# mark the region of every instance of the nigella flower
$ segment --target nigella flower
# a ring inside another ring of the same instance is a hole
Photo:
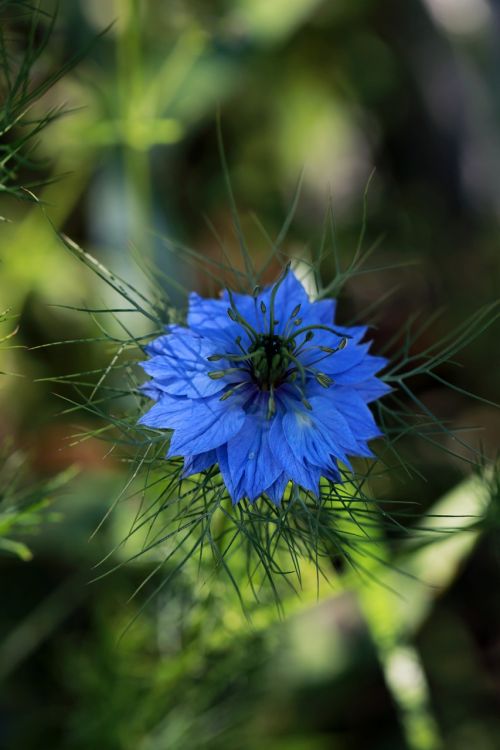
[[[275,285],[248,296],[225,291],[220,300],[204,299],[194,293],[190,294],[187,326],[169,325],[166,333],[147,346],[150,359],[141,365],[151,378],[142,391],[157,402],[139,421],[150,428],[173,430],[168,456],[183,456],[185,477],[217,464],[234,504],[244,497],[254,502],[263,493],[278,505],[289,481],[317,494],[321,477],[340,482],[339,463],[351,469],[349,457],[371,457],[368,441],[381,434],[367,405],[390,390],[376,375],[385,365],[387,360],[369,354],[370,343],[362,343],[367,327],[334,327],[335,300],[311,301],[295,275],[287,269]]]

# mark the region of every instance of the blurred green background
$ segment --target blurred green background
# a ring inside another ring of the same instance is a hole
[[[0,435],[10,442],[5,471],[23,485],[42,483],[42,495],[54,495],[50,481],[68,468],[78,473],[59,488],[37,527],[18,528],[13,537],[33,550],[30,562],[7,550],[1,558],[0,659],[0,747],[10,750],[241,748],[365,750],[500,749],[500,580],[498,488],[478,489],[458,458],[424,444],[412,446],[412,458],[428,481],[395,476],[378,488],[388,500],[404,495],[425,510],[446,507],[450,513],[487,513],[481,529],[403,556],[402,568],[425,579],[424,585],[380,568],[381,585],[351,576],[322,589],[317,603],[314,574],[306,570],[302,597],[289,596],[284,621],[268,605],[256,606],[250,624],[223,580],[198,581],[195,570],[186,570],[141,609],[147,594],[129,599],[156,562],[141,558],[95,583],[93,567],[118,543],[135,511],[134,499],[120,504],[96,536],[91,534],[127,480],[123,466],[96,437],[80,438],[100,426],[89,414],[62,413],[70,389],[43,379],[103,367],[110,357],[106,347],[86,343],[35,349],[47,343],[95,336],[98,329],[90,317],[59,306],[105,306],[117,301],[57,240],[54,226],[134,284],[147,286],[133,261],[134,252],[153,261],[174,283],[165,289],[175,304],[184,305],[181,285],[208,295],[215,289],[207,274],[169,248],[160,236],[171,236],[213,261],[221,258],[209,221],[216,227],[236,268],[241,266],[217,146],[215,115],[220,108],[226,152],[242,223],[254,257],[262,262],[269,251],[260,224],[275,238],[290,208],[299,174],[304,170],[303,188],[285,249],[288,254],[311,260],[320,242],[324,217],[331,198],[341,260],[346,268],[359,240],[365,186],[375,168],[369,191],[366,244],[379,243],[369,264],[374,270],[349,280],[340,302],[340,321],[347,322],[386,297],[373,322],[376,348],[387,344],[411,315],[444,311],[419,345],[424,348],[499,294],[500,140],[500,5],[486,0],[172,0],[163,3],[134,0],[64,0],[47,46],[32,71],[33,86],[90,44],[84,58],[35,105],[36,113],[63,106],[66,114],[40,133],[36,152],[40,169],[26,168],[22,180],[49,182],[36,191],[44,208],[6,196],[1,199],[0,248],[0,306],[18,317],[1,325],[19,331],[1,351]],[[423,377],[418,397],[455,428],[473,427],[466,438],[495,458],[500,430],[496,409]],[[460,355],[460,366],[444,366],[442,377],[493,402],[498,395],[500,359],[497,331],[491,329]],[[29,41],[29,17],[7,12],[2,20],[14,58]],[[390,559],[396,553],[389,538],[380,556]],[[41,39],[48,22],[41,18],[36,33]],[[326,262],[321,270],[327,280],[335,270]]]

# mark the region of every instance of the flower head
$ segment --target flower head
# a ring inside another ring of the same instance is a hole
[[[276,284],[252,295],[234,294],[225,290],[220,300],[204,299],[194,293],[190,294],[187,326],[169,325],[166,334],[153,341],[147,348],[150,359],[141,365],[152,378],[142,390],[157,403],[141,418],[140,423],[153,428],[173,430],[168,456],[184,456],[184,477],[199,472],[217,463],[234,504],[245,497],[252,501],[264,494],[279,504],[289,480],[316,494],[321,476],[340,482],[339,462],[350,468],[349,456],[372,457],[367,442],[381,434],[367,405],[390,390],[376,375],[386,364],[386,360],[369,354],[370,343],[361,343],[367,327],[334,327],[335,300],[310,301],[304,288],[288,268]]]

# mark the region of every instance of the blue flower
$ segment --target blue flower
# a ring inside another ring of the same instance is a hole
[[[310,301],[304,288],[292,272],[286,270],[278,282],[252,296],[225,291],[220,300],[204,299],[194,293],[190,294],[187,326],[169,325],[166,332],[147,346],[148,360],[140,364],[152,379],[143,386],[143,392],[157,402],[139,421],[150,428],[173,430],[168,455],[184,457],[184,477],[204,470],[217,463],[234,504],[244,497],[253,502],[263,493],[278,505],[289,480],[316,494],[322,476],[336,482],[340,481],[339,462],[350,468],[349,456],[372,457],[367,442],[381,434],[367,405],[390,390],[376,375],[386,364],[386,360],[369,354],[370,343],[362,343],[367,327],[334,327],[335,300]]]

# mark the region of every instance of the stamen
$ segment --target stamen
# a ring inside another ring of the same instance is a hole
[[[306,336],[304,340],[297,350],[296,348],[295,354],[303,353],[303,348],[307,342],[311,341],[314,336],[314,332],[310,331],[306,334]],[[295,332],[294,336],[297,335]],[[295,345],[295,341],[293,338],[294,343]]]
[[[240,371],[239,370],[239,368],[228,368],[224,370],[220,370],[212,371],[208,372],[208,376],[212,379],[216,380],[222,378],[228,374],[236,372]]]
[[[246,351],[243,347],[241,343],[241,336],[238,336],[235,340],[235,342],[238,347],[244,354]]]
[[[295,379],[290,378],[287,382],[292,385],[295,389],[299,393],[301,398],[300,399],[302,403],[305,399],[305,392],[303,388],[297,384],[295,383]],[[297,375],[296,371],[294,374]]]
[[[243,355],[223,353],[225,354],[215,354],[208,357],[208,361],[217,361],[221,359],[225,359],[232,362],[236,362],[254,359],[261,355],[259,350],[252,352],[246,352],[243,350]]]
[[[235,304],[234,299],[232,292],[228,289],[228,293],[231,305],[231,307],[227,309],[227,313],[231,320],[238,323],[244,327],[248,332],[252,340],[256,340],[258,337],[258,335],[254,328],[247,322],[239,312]]]
[[[291,361],[294,362],[298,372],[300,373],[302,381],[302,383],[305,387],[306,379],[306,372],[304,367],[300,361],[290,352],[289,351],[288,355]]]
[[[256,340],[258,334],[253,328],[239,313],[234,311],[232,308],[228,308],[227,313],[230,318],[235,322],[239,324],[245,328],[248,332],[251,339]]]
[[[287,325],[286,326],[283,335],[285,339],[289,338],[290,334],[290,329],[293,324],[298,325],[298,323],[293,320],[298,314],[301,308],[301,303],[299,303],[292,311],[287,321]]]
[[[337,348],[324,347],[320,346],[318,347],[320,350],[326,352],[324,356],[320,357],[309,364],[309,367],[315,365],[339,351],[343,349],[347,343],[347,339],[343,339]],[[302,353],[306,352],[304,350]]]
[[[247,385],[247,381],[243,381],[235,385],[230,389],[223,394],[219,399],[220,401],[224,401],[231,397],[233,395],[234,395],[237,390],[246,385]]]
[[[331,327],[319,324],[317,325],[313,325],[307,326],[301,329],[294,334],[296,336],[303,333],[307,331],[320,330],[325,330],[330,332],[341,338],[345,338],[347,339],[352,337],[346,334],[341,333]]]
[[[320,372],[316,372],[315,377],[317,381],[321,386],[325,388],[329,388],[333,383],[334,381],[328,376],[324,373]]]

